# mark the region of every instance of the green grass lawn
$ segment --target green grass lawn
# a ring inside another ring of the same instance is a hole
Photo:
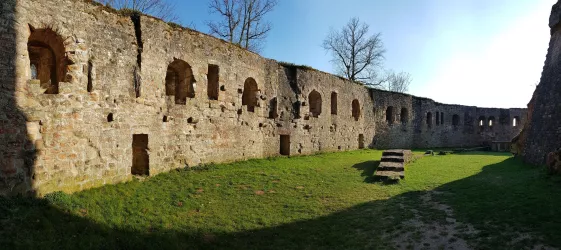
[[[382,150],[362,150],[301,157],[255,160],[229,164],[197,167],[158,175],[145,180],[107,186],[69,195],[61,193],[52,194],[43,199],[18,198],[0,199],[0,249],[209,249],[375,249],[410,248],[421,245],[427,248],[445,247],[434,243],[445,237],[448,243],[464,240],[473,248],[495,249],[500,248],[520,249],[543,245],[561,247],[561,178],[547,176],[542,169],[524,164],[507,154],[475,152],[453,155],[424,157],[407,166],[405,180],[391,185],[373,181],[372,175],[378,165]],[[431,236],[433,243],[425,242],[423,234],[434,228],[438,234]],[[434,204],[446,204],[454,211],[452,216]],[[438,229],[439,225],[455,226],[455,231]],[[414,221],[425,226],[416,226],[409,222]],[[450,223],[451,216],[459,223]],[[433,198],[427,202],[427,193]]]

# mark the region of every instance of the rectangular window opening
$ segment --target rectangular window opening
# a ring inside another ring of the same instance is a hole
[[[218,100],[219,90],[219,66],[210,64],[208,66],[208,76],[207,74],[208,84],[207,92],[209,100]]]

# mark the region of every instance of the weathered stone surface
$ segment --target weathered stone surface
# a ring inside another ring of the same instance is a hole
[[[547,156],[546,164],[548,171],[548,173],[553,174],[557,174],[561,173],[561,149],[558,150],[553,152],[550,152]]]
[[[133,164],[150,168],[137,170],[152,175],[178,168],[213,162],[225,162],[280,155],[302,155],[320,152],[351,150],[367,147],[392,148],[476,146],[495,140],[510,140],[522,126],[513,127],[507,122],[516,116],[521,118],[519,124],[525,123],[525,109],[493,109],[441,104],[425,98],[371,89],[326,73],[302,67],[281,64],[199,32],[172,27],[157,19],[145,16],[124,16],[88,0],[40,0],[30,1],[2,0],[0,4],[0,139],[0,195],[30,192],[41,194],[59,190],[71,192],[106,184],[131,180]],[[497,118],[496,126],[478,128],[476,118],[481,116]],[[429,126],[426,122],[428,112],[444,112],[444,121],[436,125],[434,115]],[[133,146],[135,134],[143,144],[148,135],[147,144]],[[395,107],[389,123],[386,118],[389,106]]]
[[[551,36],[548,50],[539,85],[536,87],[531,100],[528,104],[528,121],[524,126],[523,132],[512,141],[514,153],[522,156],[525,161],[534,164],[543,164],[547,161],[549,167],[555,153],[561,146],[561,104],[560,100],[561,92],[560,84],[561,70],[561,60],[560,56],[561,50],[561,32],[559,29],[559,21],[561,13],[559,0],[552,8],[550,19]]]

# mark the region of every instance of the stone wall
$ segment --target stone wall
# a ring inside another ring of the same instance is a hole
[[[86,0],[7,0],[0,3],[0,51],[0,75],[2,111],[0,115],[0,195],[19,193],[33,193],[38,195],[59,190],[70,192],[130,180],[134,174],[156,174],[174,169],[203,164],[225,162],[282,155],[302,155],[324,152],[351,150],[367,147],[389,148],[462,147],[477,146],[497,140],[509,140],[517,134],[525,120],[525,109],[493,109],[441,104],[425,98],[371,89],[326,73],[304,67],[282,64],[247,51],[226,42],[192,30],[176,28],[154,18],[140,15],[126,16]],[[386,119],[387,106],[395,107],[389,123]],[[511,119],[520,117],[519,125],[513,128]],[[488,117],[496,117],[492,128],[488,126]],[[476,119],[485,117],[481,131]],[[427,125],[427,113],[432,113],[431,126]],[[445,118],[436,124],[436,112]]]
[[[524,131],[519,140],[521,154],[526,161],[535,164],[545,164],[547,153],[554,152],[561,147],[561,112],[561,104],[560,100],[561,96],[560,80],[561,74],[561,34],[560,30],[561,8],[559,1],[553,6],[549,22],[549,26],[551,29],[551,38],[549,43],[549,47],[541,77],[540,82],[533,95],[532,99],[528,105],[529,111],[528,115],[529,121],[525,124]]]
[[[526,119],[526,109],[511,108],[513,109],[481,108],[470,106],[452,105],[439,103],[427,98],[421,98],[404,94],[377,90],[371,90],[374,101],[376,131],[373,142],[373,147],[380,148],[419,148],[454,147],[489,146],[491,141],[509,141],[519,133]],[[517,123],[513,124],[515,118]],[[390,106],[393,112],[389,111]]]

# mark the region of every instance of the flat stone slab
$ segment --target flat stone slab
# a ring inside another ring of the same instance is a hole
[[[379,170],[384,170],[399,171],[403,171],[404,169],[404,165],[403,163],[395,162],[381,162],[378,167]]]
[[[383,177],[398,177],[402,179],[404,179],[404,172],[402,171],[397,172],[393,171],[377,171],[376,174],[376,176]]]

